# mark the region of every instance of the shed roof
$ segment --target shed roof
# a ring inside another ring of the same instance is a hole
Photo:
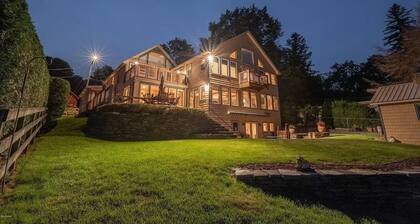
[[[414,82],[399,84],[392,85],[379,87],[372,98],[370,104],[372,105],[387,104],[402,103],[407,102],[420,101],[420,85]]]

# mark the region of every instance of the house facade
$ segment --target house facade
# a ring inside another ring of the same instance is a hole
[[[174,62],[161,46],[157,45],[126,60],[105,80],[103,90],[95,96],[92,103],[94,107],[108,103],[146,103],[150,97],[157,96],[159,89],[159,85],[163,83],[165,91],[170,98],[174,99],[173,105],[204,110],[212,119],[228,130],[245,137],[257,138],[269,135],[276,135],[280,122],[278,87],[277,83],[279,72],[262,48],[249,31],[221,43],[216,47],[193,57],[178,66]]]
[[[380,87],[376,91],[370,102],[371,106],[374,106],[380,114],[384,133],[386,139],[389,140],[393,138],[403,143],[412,144],[420,144],[420,83],[418,79],[416,82],[398,84]]]

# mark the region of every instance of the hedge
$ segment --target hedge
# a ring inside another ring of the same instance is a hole
[[[70,86],[69,82],[63,79],[56,77],[52,77],[50,82],[50,86],[48,102],[48,114],[49,120],[53,120],[62,116],[66,107],[68,98],[70,93]]]
[[[194,109],[155,105],[141,104],[116,104],[112,105],[106,105],[101,107],[89,115],[85,131],[87,135],[103,139],[123,141],[134,140],[151,140],[174,139],[190,138],[199,133],[205,133],[211,128],[212,122],[203,111]]]
[[[374,110],[365,105],[362,105],[356,102],[350,102],[339,100],[341,101],[336,101],[332,102],[331,107],[331,112],[333,120],[333,126],[336,128],[349,128],[364,129],[368,127],[373,127],[379,125],[380,123],[378,115]]]
[[[36,59],[28,66],[27,65],[30,60],[35,57],[44,57],[43,50],[28,12],[28,6],[24,0],[2,0],[0,3],[0,92],[0,105],[11,107],[16,106],[18,101],[25,71],[27,67],[29,68],[29,73],[23,98],[22,106],[47,106],[49,84],[49,73],[45,62],[41,59]]]

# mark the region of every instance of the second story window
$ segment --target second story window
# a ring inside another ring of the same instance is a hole
[[[232,61],[230,63],[230,77],[235,78],[237,78],[237,63]]]
[[[242,103],[243,107],[250,107],[250,101],[249,92],[247,91],[242,91]]]
[[[268,95],[267,96],[267,109],[269,110],[273,110],[273,103],[272,96]]]
[[[253,65],[254,63],[254,55],[252,51],[245,49],[241,49],[241,58],[243,63]]]
[[[228,76],[228,60],[224,59],[221,59],[221,75],[226,76]]]
[[[213,74],[220,74],[219,67],[220,67],[219,64],[219,58],[215,57],[214,56],[213,61],[209,62],[210,64],[210,73]]]
[[[265,94],[261,94],[261,98],[260,96],[261,102],[260,101],[261,104],[261,109],[267,109],[266,95]]]
[[[255,92],[251,92],[250,94],[251,98],[250,105],[251,103],[251,108],[257,108],[257,97]]]

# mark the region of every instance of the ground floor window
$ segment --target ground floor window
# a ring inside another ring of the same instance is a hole
[[[185,95],[185,91],[181,89],[178,89],[177,92],[177,96],[178,100],[177,105],[180,106],[185,106],[184,99]]]
[[[222,104],[225,105],[230,105],[229,90],[228,88],[223,88],[221,89],[222,91]]]
[[[215,104],[220,104],[220,99],[219,88],[217,87],[212,87],[211,89],[212,103]]]
[[[250,107],[250,101],[249,92],[247,91],[242,91],[242,103],[243,107]]]
[[[195,108],[199,107],[200,98],[200,94],[198,90],[199,89],[194,89],[194,106]]]
[[[239,106],[238,90],[236,89],[231,89],[231,105],[234,106]]]
[[[275,123],[268,123],[264,122],[263,125],[263,132],[273,132],[275,131],[274,124]]]

